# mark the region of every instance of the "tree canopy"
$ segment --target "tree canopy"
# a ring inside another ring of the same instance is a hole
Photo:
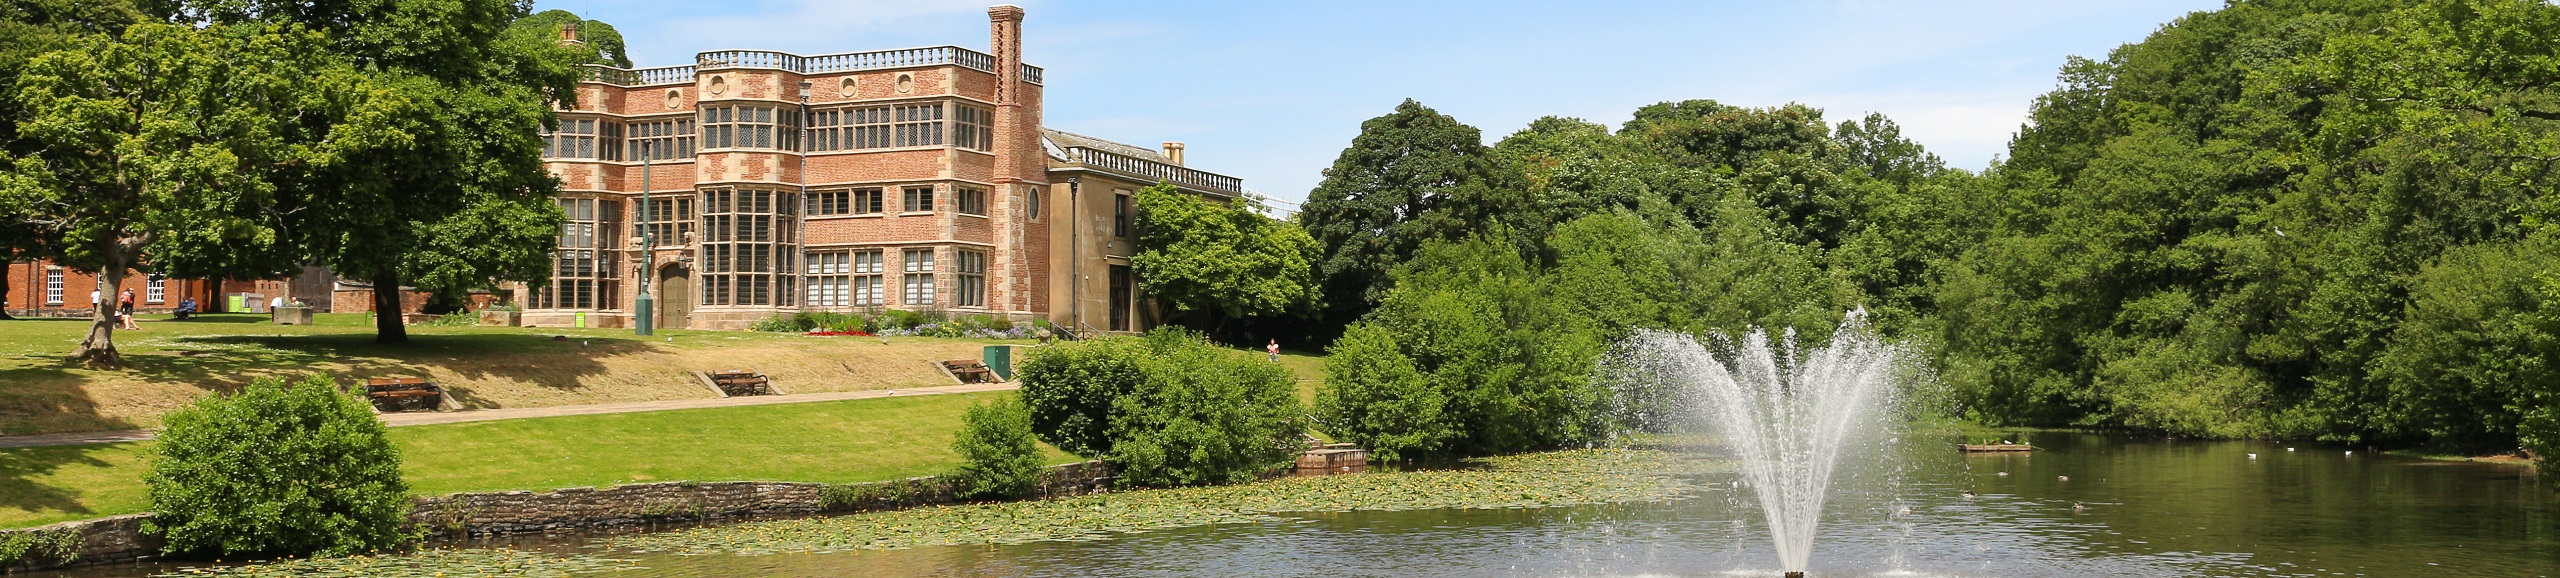
[[[1279,221],[1244,208],[1226,205],[1160,184],[1139,191],[1136,199],[1138,208],[1137,253],[1129,258],[1142,288],[1158,302],[1173,310],[1173,316],[1215,336],[1222,334],[1229,321],[1241,318],[1295,316],[1311,313],[1317,298],[1312,265],[1317,243],[1295,224]]]
[[[1335,404],[1330,425],[1403,450],[1468,452],[1503,446],[1465,441],[1464,398],[1419,351],[1451,337],[1401,303],[1484,304],[1510,290],[1491,282],[1407,291],[1413,280],[1472,274],[1491,261],[1430,259],[1424,249],[1483,234],[1518,251],[1516,274],[1572,314],[1537,322],[1544,336],[1593,332],[1605,341],[1636,327],[1731,335],[1746,327],[1793,328],[1818,340],[1851,307],[1870,309],[1877,329],[1918,347],[1956,416],[2001,425],[2132,427],[2193,435],[2293,437],[2499,450],[2527,444],[2560,454],[2560,378],[2544,369],[2560,362],[2553,218],[2560,205],[2560,102],[2550,91],[2560,66],[2560,6],[2525,0],[2262,0],[2189,15],[2099,59],[2071,58],[2001,159],[1980,173],[1951,169],[1880,114],[1833,124],[1808,105],[1750,108],[1697,99],[1642,107],[1617,131],[1575,119],[1543,118],[1491,147],[1476,148],[1476,130],[1410,102],[1366,124],[1310,199],[1303,221],[1319,243],[1328,311],[1362,320],[1337,346],[1327,396],[1365,398],[1368,410]],[[1515,323],[1544,318],[1474,305],[1473,314]],[[1530,371],[1526,359],[1498,362],[1511,371]]]

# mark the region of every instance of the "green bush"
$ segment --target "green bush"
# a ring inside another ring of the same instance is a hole
[[[1339,439],[1350,440],[1371,451],[1379,459],[1389,461],[1436,452],[1458,437],[1460,432],[1444,409],[1449,401],[1444,390],[1431,383],[1399,349],[1392,332],[1379,326],[1363,324],[1354,326],[1330,348],[1325,362],[1327,375],[1332,376],[1316,399],[1316,413],[1327,432]]]
[[[957,435],[952,447],[965,462],[949,476],[957,496],[970,499],[1026,497],[1034,490],[1045,464],[1032,429],[1030,408],[1018,398],[1008,397],[993,404],[974,406],[964,414],[964,428]]]
[[[1113,448],[1112,423],[1116,415],[1114,401],[1129,396],[1149,377],[1151,352],[1146,341],[1129,338],[1108,338],[1030,350],[1017,364],[1021,398],[1030,408],[1033,428],[1041,438],[1065,451],[1088,457],[1106,456]]]
[[[1505,241],[1481,238],[1455,243],[1428,244],[1375,311],[1353,330],[1359,338],[1337,346],[1339,359],[1328,360],[1328,378],[1318,394],[1326,426],[1339,438],[1403,458],[1431,455],[1481,455],[1581,446],[1610,438],[1623,423],[1610,409],[1614,402],[1609,391],[1592,377],[1604,347],[1590,319],[1575,315],[1540,286],[1533,270]]]
[[[166,416],[153,463],[145,475],[151,506],[158,512],[145,528],[166,538],[166,552],[220,555],[341,555],[400,547],[415,537],[402,529],[410,504],[397,450],[387,441],[385,427],[361,398],[338,390],[327,377],[315,375],[295,382],[262,377],[237,394],[211,397]]]
[[[1031,353],[1020,366],[1023,399],[1030,407],[1032,427],[1042,438],[1073,453],[1110,460],[1121,469],[1121,480],[1134,485],[1172,486],[1239,482],[1288,464],[1296,451],[1303,410],[1294,399],[1294,378],[1286,369],[1251,356],[1215,346],[1198,334],[1164,327],[1143,338],[1116,337],[1042,348]]]

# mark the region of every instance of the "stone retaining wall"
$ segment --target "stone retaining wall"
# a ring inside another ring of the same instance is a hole
[[[572,488],[543,492],[519,491],[459,494],[418,498],[408,521],[438,536],[459,537],[602,528],[656,523],[711,521],[760,516],[781,516],[878,511],[957,502],[947,481],[934,476],[853,484],[782,482],[672,482],[622,485],[603,488]],[[136,514],[0,532],[0,573],[131,561],[155,555],[164,542],[141,531],[141,524],[151,514]],[[1034,498],[1069,496],[1108,491],[1115,472],[1106,463],[1096,461],[1056,466],[1044,473]],[[11,544],[26,546],[11,561]]]

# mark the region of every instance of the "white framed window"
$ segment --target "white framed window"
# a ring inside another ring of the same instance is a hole
[[[806,293],[802,304],[811,307],[841,307],[850,305],[850,255],[845,251],[806,253],[804,260],[803,283]]]
[[[65,281],[63,269],[48,269],[45,274],[45,300],[47,304],[54,305],[64,304]]]
[[[806,214],[813,216],[840,215],[868,215],[881,213],[883,206],[883,189],[875,187],[846,190],[818,191],[809,194]]]
[[[907,249],[902,254],[902,271],[904,275],[902,290],[902,303],[908,305],[924,305],[929,306],[935,304],[934,249]]]
[[[166,278],[161,275],[154,274],[149,276],[146,281],[146,293],[145,302],[150,303],[164,303],[166,294]]]
[[[877,250],[852,252],[851,281],[851,306],[879,306],[885,303],[883,279],[884,252]]]
[[[961,250],[956,252],[954,272],[955,305],[963,307],[986,307],[986,253],[978,251]]]

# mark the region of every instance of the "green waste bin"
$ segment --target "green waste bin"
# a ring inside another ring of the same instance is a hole
[[[1005,345],[990,345],[983,348],[982,361],[1001,381],[1012,381],[1013,373],[1011,362],[1013,346]]]
[[[585,312],[578,312],[574,314],[573,327],[580,328],[588,327],[587,322],[587,318],[588,314]]]

